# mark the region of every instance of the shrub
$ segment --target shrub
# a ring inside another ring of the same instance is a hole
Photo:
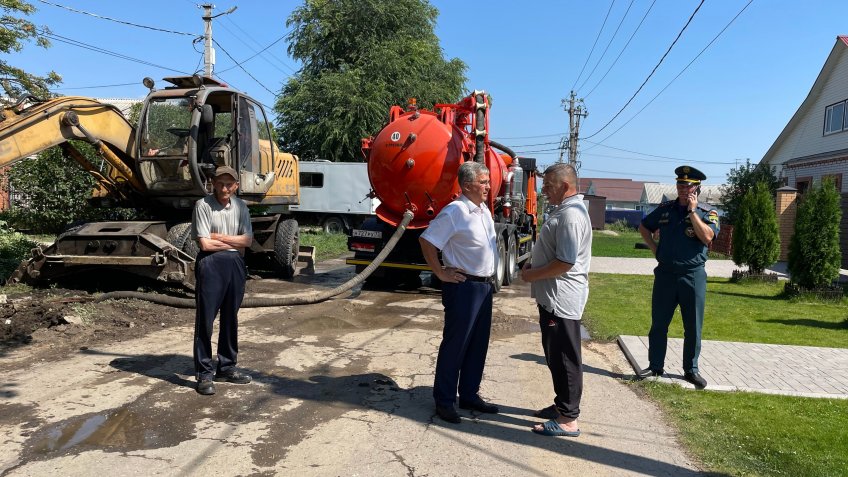
[[[72,159],[64,157],[60,147],[53,147],[42,152],[35,158],[21,161],[11,167],[8,173],[8,184],[19,197],[8,211],[4,212],[2,217],[13,227],[27,229],[35,233],[59,234],[71,223],[98,220],[125,220],[135,217],[135,212],[129,209],[96,209],[87,202],[96,181]],[[93,164],[98,165],[101,161],[88,144],[76,142],[74,144]]]
[[[747,191],[739,205],[733,232],[732,260],[738,265],[747,265],[753,275],[761,275],[766,267],[778,260],[780,249],[779,230],[774,205],[768,185],[760,182],[755,185],[753,189]]]
[[[11,229],[6,222],[0,220],[0,278],[6,279],[19,266],[20,262],[30,256],[30,252],[37,244],[26,236]]]
[[[746,163],[732,169],[728,174],[725,186],[721,188],[724,215],[723,220],[730,224],[736,225],[738,210],[745,193],[758,183],[764,183],[767,187],[771,196],[774,197],[780,182],[775,173],[775,168],[762,165],[751,164],[750,160],[746,158]]]
[[[839,245],[839,227],[841,215],[838,193],[831,179],[825,179],[820,186],[809,192],[801,201],[798,208],[793,237],[790,241],[788,263],[792,283],[810,289],[828,287],[839,275],[841,256]]]
[[[635,232],[637,229],[629,225],[627,221],[623,219],[620,219],[616,221],[605,225],[605,229],[621,233],[631,232]]]

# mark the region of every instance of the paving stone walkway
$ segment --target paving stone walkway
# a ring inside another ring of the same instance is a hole
[[[848,349],[715,341],[703,340],[699,362],[700,373],[709,382],[707,390],[740,391],[807,397],[848,399]],[[669,338],[665,367],[666,374],[661,378],[650,378],[691,388],[691,384],[683,380],[682,359],[683,339]],[[648,368],[648,338],[640,336],[619,336],[618,343],[630,363],[636,371]]]

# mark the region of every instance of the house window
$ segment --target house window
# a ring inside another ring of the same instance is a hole
[[[812,184],[812,177],[800,177],[802,178],[797,178],[795,182],[796,182],[795,187],[799,194],[804,194],[809,191]]]
[[[300,186],[302,187],[323,188],[324,177],[323,173],[305,172],[300,172]]]
[[[842,174],[840,173],[841,174],[824,175],[822,178],[823,181],[827,179],[831,179],[833,182],[838,193],[842,191]]]
[[[826,108],[824,132],[824,135],[826,135],[842,131],[844,128],[845,107],[846,103],[844,101],[831,105]]]

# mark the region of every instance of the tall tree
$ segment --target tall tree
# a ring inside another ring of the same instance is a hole
[[[389,107],[395,104],[406,104],[409,98],[416,97],[419,106],[429,108],[439,102],[455,102],[463,96],[466,65],[459,59],[446,60],[434,30],[439,12],[425,0],[305,0],[304,4],[293,12],[286,23],[292,30],[289,36],[289,54],[303,63],[302,69],[285,84],[275,105],[278,116],[278,131],[283,147],[304,157],[351,161],[360,159],[361,138],[375,134],[387,119]]]
[[[806,288],[826,287],[839,277],[841,258],[839,239],[839,227],[841,219],[840,195],[831,179],[823,179],[821,184],[805,195],[799,205],[793,235],[790,240],[788,260],[788,267],[792,282]]]
[[[758,183],[764,184],[773,198],[780,183],[773,168],[762,165],[751,164],[750,159],[746,159],[746,163],[730,170],[727,177],[726,185],[721,188],[722,196],[722,203],[725,214],[722,220],[731,224],[735,224],[741,203],[746,192],[751,189]]]
[[[20,0],[0,0],[0,8],[3,12],[0,16],[0,52],[7,55],[13,52],[21,51],[27,42],[34,41],[38,46],[46,48],[51,46],[44,33],[49,33],[48,27],[37,27],[23,17],[34,12],[35,8],[30,4]],[[25,93],[33,94],[38,97],[49,97],[48,88],[61,82],[61,77],[53,71],[48,72],[45,76],[37,76],[12,65],[4,58],[0,58],[0,83],[6,96],[15,98]]]
[[[780,250],[779,230],[774,203],[768,189],[767,185],[763,183],[757,183],[754,188],[747,191],[738,209],[732,237],[733,244],[732,251],[733,262],[739,265],[746,264],[752,274],[759,275],[763,274],[764,270],[778,259]]]

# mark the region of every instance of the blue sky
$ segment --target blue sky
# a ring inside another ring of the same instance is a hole
[[[468,89],[484,89],[494,97],[490,123],[492,138],[547,165],[557,160],[557,140],[568,130],[568,117],[560,103],[574,87],[589,113],[581,126],[581,176],[625,178],[672,182],[674,168],[685,162],[706,172],[709,184],[723,183],[730,168],[748,158],[758,163],[807,94],[839,35],[847,33],[848,3],[844,0],[755,0],[684,73],[680,73],[746,5],[749,0],[707,0],[655,73],[626,109],[603,129],[646,79],[701,1],[695,0],[551,0],[468,2],[440,0],[431,2],[440,12],[436,31],[447,58],[458,57],[467,63]],[[73,12],[38,0],[29,0],[38,10],[29,20],[49,27],[55,35],[132,58],[126,60],[55,40],[47,51],[31,45],[8,59],[12,64],[38,74],[53,69],[65,79],[58,92],[70,95],[141,98],[147,93],[140,80],[147,75],[157,80],[176,73],[158,66],[190,73],[201,67],[202,44],[192,45],[192,37],[142,29]],[[237,68],[226,52],[241,62],[286,34],[285,20],[300,1],[227,0],[215,3],[217,14],[237,5],[237,11],[214,20],[214,37],[227,52],[217,49],[216,71],[221,78],[270,106],[275,102],[273,94],[300,65],[287,56],[285,39],[243,65],[259,82]],[[78,0],[50,0],[57,4],[128,22],[199,35],[203,33],[202,11],[190,0],[148,0],[144,2]],[[120,84],[106,89],[89,87]]]

